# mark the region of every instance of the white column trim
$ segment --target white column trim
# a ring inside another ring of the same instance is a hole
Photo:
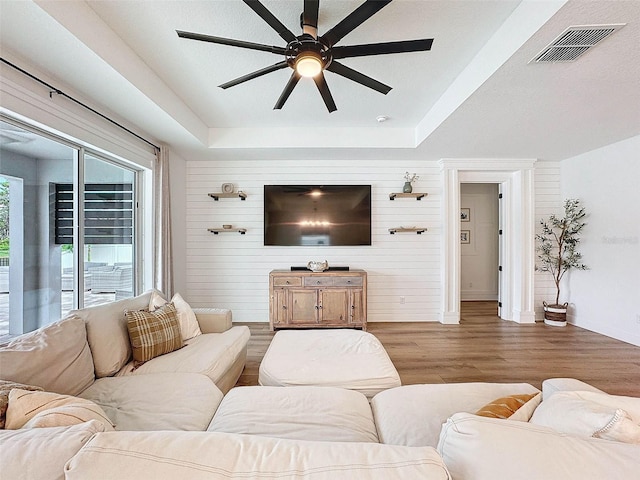
[[[520,323],[533,323],[535,319],[533,296],[534,258],[534,203],[533,170],[536,159],[443,159],[439,161],[443,183],[443,226],[441,274],[443,288],[440,317],[440,323],[460,323],[460,224],[459,220],[460,202],[460,183],[501,183],[503,187],[503,211],[504,257],[507,261],[503,268],[501,281],[502,301],[502,318]]]

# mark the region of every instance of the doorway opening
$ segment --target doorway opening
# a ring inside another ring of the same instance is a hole
[[[443,286],[440,322],[447,324],[460,324],[461,276],[461,244],[462,240],[460,194],[461,185],[467,183],[494,183],[500,185],[502,197],[501,217],[503,235],[501,244],[502,270],[499,278],[500,318],[521,323],[535,323],[533,303],[534,251],[534,205],[533,170],[535,159],[441,159],[440,163],[443,182],[443,223],[441,272]]]
[[[460,245],[461,249],[460,278],[461,322],[493,322],[499,314],[499,279],[500,259],[499,236],[500,230],[499,185],[495,183],[461,183],[460,188],[460,196],[461,216],[460,220],[461,236]]]

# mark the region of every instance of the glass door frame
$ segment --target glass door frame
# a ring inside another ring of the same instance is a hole
[[[74,227],[73,240],[73,309],[84,307],[84,275],[79,273],[84,271],[84,220],[84,194],[86,155],[132,172],[134,176],[132,265],[133,271],[132,291],[134,295],[139,294],[153,276],[151,271],[147,272],[146,269],[151,268],[151,263],[143,266],[144,250],[148,251],[149,245],[153,245],[153,233],[152,222],[146,221],[140,211],[152,210],[152,171],[148,168],[105,151],[92,148],[82,142],[29,123],[0,112],[0,121],[2,121],[73,149],[73,176],[74,208],[73,223]],[[10,320],[10,334],[26,333],[23,317],[19,326]]]

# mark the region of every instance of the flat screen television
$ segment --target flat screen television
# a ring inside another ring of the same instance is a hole
[[[283,246],[344,246],[371,245],[371,185],[264,185],[264,245]]]

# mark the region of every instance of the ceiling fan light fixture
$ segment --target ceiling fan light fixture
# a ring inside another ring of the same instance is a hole
[[[295,69],[300,76],[309,78],[314,77],[322,72],[323,68],[323,64],[321,56],[315,52],[310,51],[301,53],[296,57],[295,64]]]

